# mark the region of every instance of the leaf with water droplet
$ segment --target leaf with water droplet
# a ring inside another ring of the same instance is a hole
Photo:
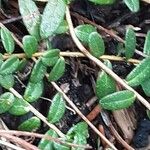
[[[146,58],[139,63],[141,64],[139,64],[130,72],[126,78],[126,80],[130,86],[137,86],[139,85],[146,80],[150,78],[150,58],[148,58],[150,57]]]
[[[15,56],[12,56],[9,58],[4,62],[2,64],[0,68],[0,74],[3,75],[11,74],[15,72],[18,67],[19,63],[19,59]]]
[[[35,37],[30,35],[27,35],[23,37],[23,49],[28,58],[31,58],[33,54],[37,51],[38,47],[38,43]]]
[[[29,112],[30,110],[28,104],[25,100],[15,97],[15,100],[12,106],[9,110],[9,113],[16,116],[21,116]]]
[[[136,46],[136,36],[134,30],[132,28],[128,28],[126,32],[125,41],[125,55],[127,59],[131,58],[134,54]]]
[[[52,101],[52,103],[49,110],[48,115],[47,117],[49,122],[51,123],[55,123],[59,121],[63,116],[65,112],[65,101],[63,99],[62,95],[59,93],[57,93],[54,97]]]
[[[1,30],[1,37],[2,43],[7,53],[12,54],[14,50],[15,46],[14,40],[12,36],[10,31],[5,27],[2,27]]]
[[[23,97],[24,97],[25,100],[29,102],[33,102],[39,99],[43,92],[44,87],[43,82],[44,81],[40,81],[36,83],[29,82],[27,86]]]
[[[21,15],[23,19],[24,24],[26,27],[28,31],[31,35],[35,36],[38,41],[40,38],[40,28],[41,16],[39,11],[38,8],[33,0],[18,0],[19,8]]]
[[[0,114],[4,113],[9,110],[12,106],[15,99],[13,94],[8,92],[5,93],[0,96]]]
[[[25,121],[18,126],[18,130],[24,131],[33,132],[40,128],[41,124],[41,122],[39,118],[35,117],[31,117],[31,118]]]
[[[75,28],[75,33],[77,37],[78,37],[80,41],[86,44],[88,44],[89,40],[89,36],[92,32],[96,32],[96,28],[91,25],[87,24],[83,24],[85,25],[80,25]]]
[[[56,81],[57,80],[64,74],[65,70],[65,61],[63,57],[60,57],[56,64],[54,66],[49,75],[48,80],[48,81],[52,82],[50,81]]]
[[[113,110],[118,110],[122,109],[127,108],[132,105],[135,100],[136,97],[134,93],[128,90],[123,90],[125,91],[119,91],[112,94],[110,94],[106,96],[101,99],[100,100],[99,102],[101,107],[105,109],[115,111]]]
[[[35,83],[39,82],[44,78],[47,68],[46,67],[42,62],[41,58],[39,58],[36,62],[34,66],[31,74],[30,81]]]
[[[46,5],[46,6],[43,13],[41,23],[40,30],[40,34],[42,38],[48,38],[50,35],[51,37],[60,25],[64,18],[66,5],[64,1],[62,0],[50,0]]]
[[[58,49],[52,49],[47,51],[43,54],[43,55],[41,59],[42,59],[42,63],[46,66],[54,66],[57,62],[59,58],[59,56],[60,50]]]

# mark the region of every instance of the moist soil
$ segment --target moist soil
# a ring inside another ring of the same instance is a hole
[[[145,2],[141,2],[141,6],[140,11],[136,13],[132,13],[121,0],[112,5],[102,6],[96,5],[86,0],[77,0],[71,4],[70,8],[73,22],[75,27],[80,24],[84,24],[84,20],[83,20],[77,16],[79,15],[95,23],[104,27],[104,28],[113,30],[116,34],[122,38],[124,38],[127,26],[131,25],[137,29],[137,49],[142,51],[145,35],[150,28],[150,5],[146,4]],[[66,67],[65,74],[57,82],[58,85],[66,89],[66,93],[70,99],[71,99],[86,117],[98,103],[98,100],[94,101],[93,99],[91,106],[90,103],[92,98],[95,97],[95,84],[96,78],[100,69],[92,62],[86,58],[66,58]],[[130,144],[134,147],[138,148],[145,147],[150,144],[148,138],[150,131],[150,122],[146,114],[146,109],[139,102],[135,102],[134,106],[130,108],[131,112],[134,112],[134,118],[135,122],[134,135],[131,140]],[[0,21],[5,24],[7,28],[15,34],[20,41],[22,40],[23,36],[28,34],[20,16],[17,1],[13,0],[10,1],[6,0],[2,0],[2,4],[0,16]],[[69,34],[58,35],[52,38],[52,48],[58,48],[62,51],[79,51],[69,35]],[[23,70],[15,74],[20,79],[15,81],[15,89],[22,95],[25,89],[23,85],[27,85],[30,75],[31,69],[34,64],[31,59],[29,61]],[[78,115],[67,109],[65,115],[57,125],[57,126],[62,132],[66,133],[69,129],[71,127],[82,120]],[[18,117],[10,115],[6,113],[0,116],[8,127],[10,129],[17,130],[18,125],[28,118],[34,115],[31,113]],[[118,53],[117,49],[120,42],[108,35],[103,31],[99,31],[103,37],[105,42],[106,50],[105,55],[117,55]],[[113,67],[113,71],[122,78],[125,78],[128,73],[133,69],[134,65],[126,62],[111,61]],[[102,125],[106,137],[110,140],[115,137],[108,126],[106,124],[105,118],[103,114],[99,114],[92,122],[96,127]],[[88,142],[93,148],[93,150],[97,150],[104,147],[105,144],[103,144],[93,130],[89,128],[89,135]],[[41,113],[46,116],[49,110],[50,102],[42,99],[39,99],[38,101],[32,104]],[[52,99],[56,92],[55,90],[45,78],[44,80],[44,91],[42,97],[48,98]],[[115,121],[115,120],[111,112],[105,112],[109,116],[112,123],[119,134],[123,137],[122,131]],[[42,124],[41,128],[36,132],[41,133],[45,133],[49,128],[44,124]],[[113,142],[119,150],[124,149],[122,145],[114,138]],[[140,86],[135,89],[143,96],[148,100],[149,98],[145,96]],[[37,3],[42,13],[43,7],[44,9],[45,4],[41,3]],[[23,51],[16,45],[15,53],[20,53]],[[140,60],[144,58],[135,53],[134,58],[135,58]],[[2,53],[4,53],[3,47],[0,41],[0,48]],[[37,144],[39,140],[35,139],[32,143]],[[1,93],[5,92],[6,89],[0,88]],[[41,45],[42,49],[45,46]],[[122,57],[125,54],[121,54]]]

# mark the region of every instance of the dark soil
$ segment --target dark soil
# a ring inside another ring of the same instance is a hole
[[[103,26],[108,29],[112,29],[117,32],[120,37],[124,38],[126,26],[131,25],[135,27],[139,27],[141,29],[136,33],[141,33],[146,34],[149,29],[150,31],[150,5],[145,3],[141,2],[141,10],[137,13],[133,13],[129,11],[125,4],[121,1],[116,2],[116,4],[109,6],[99,6],[89,2],[86,0],[77,0],[71,4],[71,12],[76,13],[87,18],[95,23]],[[82,112],[84,115],[88,115],[95,106],[96,106],[97,102],[88,107],[87,104],[91,98],[95,96],[94,82],[100,69],[92,62],[85,58],[66,58],[67,65],[65,73],[63,77],[57,82],[60,87],[64,87],[69,86],[69,91],[68,89],[67,94],[70,98]],[[19,14],[18,9],[17,1],[13,0],[9,1],[5,0],[2,3],[2,7],[3,13],[0,14],[0,21],[6,25],[18,38],[21,42],[22,37],[28,34],[23,24]],[[138,123],[135,131],[135,135],[133,138],[131,143],[133,147],[137,147],[138,148],[147,146],[149,144],[148,137],[150,133],[150,122],[146,116],[145,108],[137,101],[134,107],[136,117],[135,119]],[[77,51],[77,48],[68,34],[59,35],[53,38],[52,44],[53,48],[58,48],[62,51],[70,50],[71,51]],[[67,110],[64,117],[62,119],[57,125],[62,132],[66,133],[72,125],[77,123],[83,120],[76,114],[75,114],[69,110]],[[29,113],[25,115],[20,117],[16,117],[8,114],[1,115],[1,117],[9,128],[16,130],[19,124],[34,114]],[[113,61],[113,71],[122,78],[125,78],[127,74],[131,71],[134,66],[126,62],[119,62]],[[119,42],[112,37],[107,35],[103,32],[100,32],[104,38],[106,47],[106,55],[117,55],[117,49]],[[45,116],[46,116],[51,103],[47,101],[41,99],[32,105]],[[30,69],[34,62],[30,61],[22,72],[15,75],[26,85],[28,82]],[[91,122],[97,127],[100,123],[104,127],[107,138],[111,139],[112,134],[100,114]],[[52,98],[56,92],[52,86],[45,79],[44,83],[45,89],[42,97]],[[89,137],[88,142],[93,148],[93,150],[98,150],[97,145],[98,138],[96,134],[89,128]],[[21,83],[16,79],[15,89],[22,95],[25,90]],[[138,37],[138,43],[137,48],[141,51],[144,43],[144,37]],[[75,26],[76,26],[84,22],[73,15],[72,18]],[[47,131],[48,127],[43,124],[42,125],[38,132],[40,133],[44,133]],[[120,150],[124,148],[116,140],[115,144]],[[140,94],[146,97],[143,93],[141,87],[138,87],[137,90]],[[16,54],[23,51],[16,45]],[[142,59],[142,57],[136,54],[133,58]],[[1,53],[4,53],[3,48],[1,42],[0,45]],[[121,130],[116,128],[118,132],[122,135]],[[43,4],[39,4],[42,12]],[[0,88],[1,93],[5,91],[4,89]],[[113,126],[117,127],[115,122]],[[113,117],[109,115],[111,118]]]

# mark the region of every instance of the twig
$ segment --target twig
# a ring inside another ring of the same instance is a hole
[[[51,82],[53,86],[54,86],[56,90],[62,94],[64,98],[68,103],[77,113],[89,126],[93,129],[93,131],[99,135],[112,149],[117,150],[117,148],[111,143],[109,141],[102,133],[100,133],[98,129],[88,120],[76,106],[68,97],[60,88],[55,82]]]
[[[3,145],[12,149],[17,150],[25,150],[25,149],[18,147],[15,145],[5,141],[1,140],[0,141],[0,145]]]
[[[134,148],[133,148],[127,143],[126,143],[118,133],[115,128],[114,128],[112,124],[109,126],[111,131],[117,140],[128,150],[134,150]]]
[[[150,105],[142,96],[126,83],[127,82],[123,80],[110,69],[106,66],[98,59],[91,55],[81,43],[78,39],[75,34],[74,29],[71,18],[68,6],[66,9],[66,18],[68,23],[71,36],[76,45],[82,53],[86,56],[91,60],[94,62],[102,69],[108,74],[113,77],[116,81],[126,89],[131,91],[134,92],[134,93],[139,101],[146,107],[150,110]]]
[[[99,59],[103,60],[118,61],[123,61],[121,62],[128,61],[126,62],[136,64],[140,63],[140,60],[134,59],[129,59],[127,60],[123,57],[116,56],[112,55],[104,55],[99,58]],[[86,57],[85,55],[80,52],[60,52],[60,56],[67,57]],[[19,58],[26,58],[26,57],[25,53],[16,53],[18,54],[13,54],[9,55],[9,54],[2,55],[2,56],[4,60],[7,59],[13,55],[13,56],[17,56]],[[36,52],[38,53],[34,53],[33,56],[34,57],[39,57],[43,55],[45,53],[43,52]]]
[[[0,130],[0,134],[9,134],[19,136],[29,136],[39,138],[43,139],[41,138],[43,138],[47,140],[53,141],[60,144],[66,145],[70,147],[75,147],[87,149],[87,148],[89,149],[93,148],[91,146],[87,145],[80,145],[72,143],[71,143],[64,141],[63,140],[65,139],[55,138],[48,135],[46,135],[35,133],[28,132],[22,131],[18,131],[12,130],[10,131]]]
[[[85,22],[90,24],[94,26],[98,29],[105,32],[106,33],[117,40],[118,41],[122,43],[126,43],[125,42],[122,38],[115,34],[116,33],[111,30],[109,30],[97,24],[82,16],[77,13],[70,13],[77,18],[78,18],[84,21]],[[135,48],[135,52],[139,55],[143,57],[149,57],[147,55],[136,49]]]
[[[46,124],[56,132],[60,137],[64,137],[64,134],[54,125],[48,122],[46,118],[39,112],[31,105],[28,103],[29,110],[36,116],[39,118]],[[17,97],[21,99],[23,99],[23,98],[15,89],[11,88],[8,90],[15,95]]]
[[[20,138],[4,133],[6,134],[4,134],[0,133],[2,134],[0,136],[3,137],[4,137],[10,141],[14,142],[18,144],[22,147],[26,149],[27,150],[39,150],[37,147],[31,144]]]

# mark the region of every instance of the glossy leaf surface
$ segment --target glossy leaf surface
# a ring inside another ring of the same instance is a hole
[[[40,129],[41,123],[40,119],[36,117],[33,117],[25,121],[18,126],[18,130],[31,132],[36,131],[39,127]]]
[[[142,88],[145,94],[149,97],[150,97],[150,79],[149,79],[145,80],[145,81],[141,83]]]
[[[144,54],[145,54],[150,56],[150,31],[148,31],[145,41],[144,46],[144,52],[143,50]]]
[[[140,4],[139,0],[124,0],[125,3],[129,9],[133,12],[137,12],[139,9],[140,5],[139,2]]]
[[[47,117],[49,122],[51,123],[55,123],[59,121],[63,116],[65,112],[65,101],[63,99],[62,95],[59,93],[57,93],[54,97],[52,101],[52,103],[49,110],[48,115]]]
[[[89,43],[90,53],[94,56],[98,58],[103,55],[105,51],[105,47],[104,42],[101,36],[101,35],[96,32],[94,32],[90,34],[89,37]]]
[[[66,5],[64,1],[62,0],[49,0],[45,8],[43,13],[42,18],[40,29],[40,33],[42,38],[47,38],[52,35],[53,35],[53,34],[57,29],[60,25],[64,18]]]
[[[10,31],[5,27],[1,28],[0,32],[1,30],[1,39],[4,47],[7,53],[11,54],[12,53],[13,53],[15,46],[14,40],[12,36]]]
[[[130,91],[127,90],[116,92],[112,94],[106,96],[101,99],[100,100],[99,102],[101,107],[105,109],[115,111],[113,110],[118,110],[122,109],[127,108],[132,105],[136,97],[134,93]]]

